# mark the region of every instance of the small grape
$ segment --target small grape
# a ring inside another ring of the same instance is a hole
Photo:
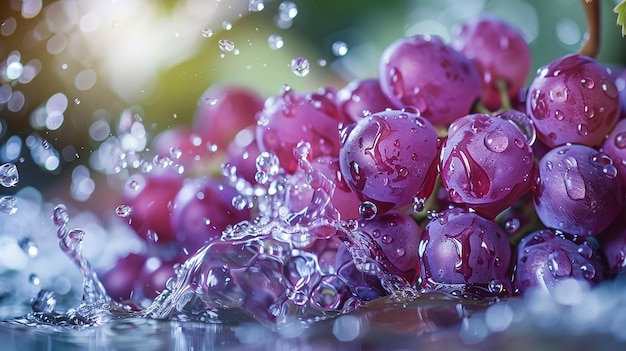
[[[480,97],[482,83],[477,70],[469,59],[448,45],[439,36],[417,35],[412,37],[400,39],[394,42],[385,49],[381,58],[379,68],[379,76],[381,88],[396,108],[413,107],[417,109],[421,115],[436,126],[446,125],[456,119],[469,113],[474,104]]]
[[[548,152],[539,162],[538,170],[539,180],[534,193],[534,203],[537,214],[542,223],[550,228],[574,235],[588,236],[597,234],[606,228],[617,215],[622,203],[622,193],[621,186],[615,175],[606,172],[607,169],[614,169],[610,159],[603,154],[588,146],[572,144],[557,147]]]
[[[500,80],[506,85],[506,90],[510,99],[514,99],[519,91],[523,88],[531,68],[531,53],[528,45],[518,29],[507,22],[490,15],[483,15],[472,18],[463,23],[458,33],[454,36],[450,45],[472,60],[482,78],[483,86],[482,101],[487,108],[496,109],[502,105],[499,91],[497,85]]]
[[[422,287],[427,290],[431,290],[448,285],[466,285],[480,287],[497,295],[501,294],[506,295],[512,293],[511,284],[512,253],[506,234],[498,224],[482,217],[475,213],[460,208],[446,209],[440,213],[425,226],[419,246],[419,254],[422,271]],[[488,287],[495,282],[499,285],[497,291],[493,291]]]
[[[392,108],[392,104],[387,97],[381,90],[380,81],[377,79],[361,79],[352,81],[338,91],[337,96],[341,107],[344,113],[354,122],[370,114],[383,111],[388,108]]]
[[[617,178],[619,179],[622,189],[626,189],[626,120],[624,118],[618,122],[614,128],[604,141],[601,147],[602,151],[610,157],[617,172]]]
[[[530,234],[521,240],[517,248],[517,263],[514,282],[517,288],[521,294],[530,289],[539,289],[549,294],[556,282],[566,279],[571,278],[594,285],[603,280],[603,268],[600,256],[588,241],[583,238],[575,239],[565,235],[557,235],[554,231],[545,229]]]
[[[593,59],[579,54],[571,54],[556,60],[539,70],[528,91],[527,106],[527,112],[534,122],[537,129],[539,139],[549,147],[553,147],[569,143],[576,143],[595,147],[600,145],[617,121],[620,112],[620,105],[617,89],[607,70]]]
[[[412,205],[414,197],[426,199],[432,191],[436,174],[436,164],[438,153],[436,129],[425,119],[409,112],[391,110],[374,114],[364,118],[344,130],[343,144],[340,150],[339,159],[341,172],[348,185],[361,201],[372,203],[375,209],[374,214],[381,214],[392,208]]]
[[[525,136],[515,124],[496,115],[492,117],[485,114],[472,114],[455,120],[450,126],[447,139],[443,142],[439,166],[442,183],[452,201],[463,204],[478,211],[491,219],[515,202],[530,189],[534,180],[535,166],[533,152]],[[521,112],[508,112],[522,114]]]

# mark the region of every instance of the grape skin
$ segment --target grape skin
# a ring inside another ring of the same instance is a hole
[[[550,150],[539,162],[539,178],[533,198],[536,212],[539,218],[546,227],[556,229],[572,235],[588,236],[597,234],[606,228],[615,219],[622,204],[622,195],[621,186],[614,174],[614,166],[597,150],[584,145],[568,144]]]
[[[348,185],[361,201],[370,201],[376,205],[378,215],[394,207],[398,208],[412,204],[414,197],[426,199],[432,191],[436,174],[436,162],[438,155],[437,134],[434,128],[427,120],[410,112],[398,111],[384,111],[361,119],[347,130],[339,155],[339,159],[341,172]]]
[[[475,102],[479,99],[482,88],[481,79],[475,67],[469,59],[448,45],[439,36],[417,35],[412,37],[400,39],[389,45],[383,52],[379,66],[379,77],[381,89],[397,109],[408,107],[416,108],[422,116],[429,120],[434,126],[444,126],[456,119],[469,113]]]

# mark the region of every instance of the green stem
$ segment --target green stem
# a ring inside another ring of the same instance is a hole
[[[498,79],[497,79],[495,83],[498,90],[501,102],[501,110],[510,111],[508,110],[513,110],[510,99],[508,93],[508,82],[504,79],[500,78]]]

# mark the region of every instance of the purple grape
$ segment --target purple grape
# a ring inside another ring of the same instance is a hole
[[[626,120],[622,119],[617,123],[615,127],[604,141],[602,145],[601,150],[609,156],[613,161],[614,166],[617,168],[617,176],[620,182],[622,189],[626,189]]]
[[[257,157],[261,154],[256,139],[256,125],[253,125],[241,130],[229,144],[227,151],[226,162],[235,167],[237,176],[242,178],[251,184],[256,184],[255,176],[257,172],[256,161]]]
[[[197,109],[193,118],[193,128],[202,138],[206,142],[216,145],[220,149],[224,149],[241,129],[255,123],[256,114],[263,109],[263,98],[255,92],[243,86],[227,85],[215,85],[208,88],[199,99]]]
[[[600,256],[586,239],[581,237],[577,239],[563,235],[557,235],[553,230],[543,229],[530,234],[521,240],[517,248],[517,262],[514,281],[516,288],[522,294],[530,289],[537,288],[545,292],[549,293],[557,282],[570,278],[586,282],[593,285],[603,280],[603,268]]]
[[[286,87],[279,96],[272,97],[266,101],[264,109],[258,114],[257,140],[261,151],[267,151],[277,155],[283,168],[289,172],[294,172],[299,162],[293,155],[293,150],[301,140],[310,143],[310,158],[314,159],[323,156],[337,156],[339,148],[339,124],[342,118],[332,93],[327,91],[320,93],[297,93]]]
[[[339,104],[342,109],[344,114],[348,116],[353,123],[370,114],[380,112],[388,108],[392,108],[392,104],[382,90],[378,79],[362,79],[352,81],[338,91],[337,95]]]
[[[469,113],[475,102],[479,99],[481,92],[481,79],[472,62],[466,57],[448,45],[438,36],[418,35],[412,37],[400,39],[394,42],[386,48],[382,55],[379,67],[379,74],[381,89],[385,93],[396,109],[407,107],[414,107],[435,126],[444,126],[456,119]]]
[[[577,143],[594,147],[599,146],[615,124],[619,115],[620,105],[617,89],[607,70],[593,59],[579,54],[571,54],[556,60],[540,70],[529,88],[527,103],[527,111],[535,123],[539,139],[549,147],[553,147],[569,143]]]
[[[206,243],[220,238],[222,232],[226,227],[251,218],[251,213],[249,208],[238,209],[233,206],[233,198],[237,195],[237,191],[227,184],[216,179],[205,177],[206,178],[187,179],[173,201],[170,220],[171,226],[176,232],[176,238],[179,245],[190,252],[194,252]]]
[[[422,287],[426,290],[446,289],[459,287],[463,290],[476,290],[487,296],[507,295],[512,293],[511,284],[511,248],[505,232],[498,224],[475,213],[459,208],[443,210],[425,226],[419,246],[419,254],[422,272]]]
[[[618,274],[625,271],[626,263],[626,206],[622,206],[618,215],[608,228],[603,231],[596,236],[606,259],[608,272],[612,274]]]
[[[432,191],[436,175],[436,164],[438,153],[438,137],[435,129],[427,120],[411,112],[390,110],[368,116],[349,126],[344,130],[339,158],[341,172],[348,185],[361,201],[368,201],[375,207],[374,214],[381,214],[392,208],[406,206],[412,204],[415,198],[426,199]]]
[[[422,230],[412,217],[406,213],[395,211],[390,211],[371,220],[360,220],[360,230],[374,239],[382,251],[391,266],[386,268],[388,272],[402,277],[411,283],[415,283],[420,274],[420,269],[418,253],[418,247]]]
[[[124,190],[123,199],[124,204],[130,206],[130,225],[140,237],[150,242],[158,241],[166,243],[176,241],[176,234],[170,224],[171,206],[177,194],[182,187],[184,178],[179,174],[169,169],[160,169],[150,173],[142,174],[136,174],[130,177]]]
[[[482,78],[483,88],[481,99],[486,108],[495,109],[501,107],[501,99],[497,81],[505,82],[509,98],[513,99],[524,86],[531,67],[531,54],[528,45],[520,32],[509,23],[489,15],[477,16],[462,24],[459,33],[454,36],[450,45],[472,60]]]
[[[622,204],[622,195],[621,186],[617,178],[616,169],[609,157],[593,148],[583,145],[565,145],[555,148],[548,152],[539,162],[538,170],[539,178],[534,194],[534,203],[537,215],[545,226],[573,235],[587,236],[596,234],[602,231],[615,219]]]
[[[506,119],[484,114],[472,114],[455,120],[450,126],[447,138],[442,145],[439,167],[443,187],[447,190],[451,200],[474,209],[487,217],[492,218],[515,202],[530,189],[533,183],[535,166],[532,149],[525,136],[515,124]],[[525,116],[519,112],[511,111],[507,114],[515,113]]]
[[[144,254],[129,253],[127,256],[119,258],[114,265],[101,275],[99,275],[102,283],[105,288],[107,293],[113,300],[118,301],[127,300],[132,298],[134,288],[147,258]]]

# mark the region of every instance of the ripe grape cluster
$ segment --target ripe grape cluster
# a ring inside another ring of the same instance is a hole
[[[550,291],[557,281],[572,278],[591,285],[619,273],[626,264],[626,234],[622,205],[626,176],[626,139],[625,108],[615,81],[619,77],[594,59],[576,53],[557,59],[540,69],[528,88],[524,88],[531,67],[529,47],[517,29],[496,17],[484,16],[465,22],[449,44],[437,36],[421,35],[399,39],[388,46],[380,59],[379,77],[358,79],[338,88],[324,87],[315,92],[297,92],[285,85],[279,94],[263,100],[257,93],[238,86],[212,86],[200,99],[193,126],[175,128],[154,139],[155,168],[129,178],[123,201],[129,207],[128,222],[149,244],[146,252],[122,258],[103,281],[116,298],[129,298],[132,292],[150,297],[143,287],[148,280],[155,291],[170,288],[163,279],[158,287],[159,266],[136,268],[155,257],[172,271],[178,271],[187,254],[200,249],[210,281],[198,282],[198,290],[211,291],[232,303],[240,302],[250,313],[263,318],[278,318],[277,301],[290,301],[299,306],[310,304],[320,310],[337,310],[391,293],[394,287],[409,286],[421,292],[438,290],[471,298],[524,294],[529,288]],[[509,100],[524,96],[514,110]],[[390,276],[405,284],[390,284]]]

